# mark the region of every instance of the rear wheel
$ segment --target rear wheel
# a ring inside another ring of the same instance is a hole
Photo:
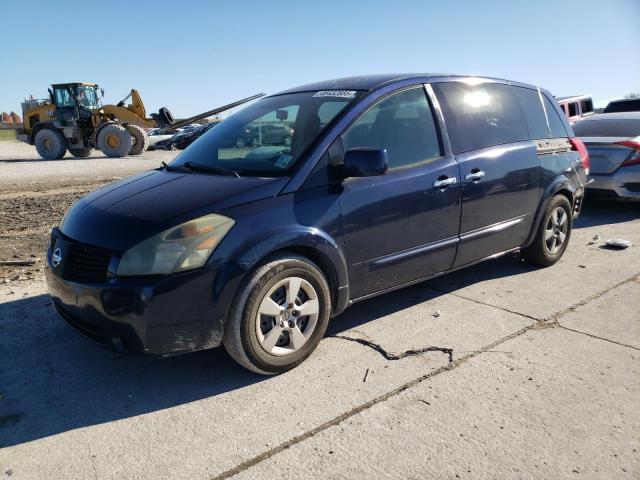
[[[74,157],[79,158],[85,158],[90,156],[92,148],[81,148],[79,149],[70,149],[69,151]]]
[[[243,287],[228,319],[223,340],[225,348],[236,361],[246,368],[256,373],[267,374],[281,373],[297,366],[312,353],[324,335],[329,319],[331,308],[329,287],[321,271],[307,259],[294,255],[279,256],[257,269]]]
[[[100,150],[109,157],[116,158],[128,155],[132,147],[132,137],[129,133],[123,126],[116,124],[110,124],[103,127],[98,134],[97,143]]]
[[[127,125],[126,129],[131,136],[133,144],[129,153],[131,155],[139,155],[144,153],[148,149],[149,145],[149,140],[148,136],[144,130],[140,127],[136,125]]]
[[[66,140],[61,132],[48,128],[46,128],[39,131],[36,135],[34,140],[34,144],[39,155],[45,160],[54,160],[61,159],[66,154]]]
[[[568,245],[571,233],[572,227],[571,205],[567,198],[563,195],[557,195],[550,200],[547,206],[542,220],[539,226],[532,244],[528,247],[522,250],[523,258],[529,263],[536,266],[545,267],[555,264],[562,256]]]

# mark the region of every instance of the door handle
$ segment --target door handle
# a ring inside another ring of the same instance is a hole
[[[465,178],[470,181],[478,181],[482,179],[486,174],[485,172],[478,169],[475,169],[470,172],[472,173],[467,174]]]
[[[444,178],[440,178],[433,183],[433,187],[439,189],[444,189],[451,185],[456,184],[457,182],[457,178],[455,177],[446,177]]]

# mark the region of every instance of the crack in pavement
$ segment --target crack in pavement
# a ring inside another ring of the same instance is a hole
[[[596,335],[585,332],[567,327],[559,324],[559,327],[565,330],[580,334],[596,339],[604,341],[624,347],[625,347],[640,351],[639,347],[634,346],[606,338]]]
[[[639,278],[640,272],[602,291],[588,297],[574,304],[570,307],[550,316],[548,320],[537,320],[532,324],[524,327],[460,358],[443,366],[437,368],[396,388],[359,405],[317,426],[235,466],[210,479],[219,480],[229,478],[250,468],[305,440],[314,436],[333,426],[337,425],[355,415],[402,393],[426,380],[445,372],[453,370],[463,365],[471,359],[479,355],[493,350],[500,345],[518,337],[530,331],[563,327],[559,323],[559,317],[599,297],[616,288]],[[505,310],[500,307],[488,305],[495,308]],[[336,338],[346,338],[337,336]]]
[[[407,357],[421,355],[419,354],[430,352],[440,352],[448,355],[448,362],[453,363],[453,349],[451,348],[431,346],[418,349],[413,349],[407,350],[399,354],[395,354],[387,351],[381,345],[370,340],[342,335],[334,335],[326,338],[335,338],[354,342],[370,348],[377,352],[389,361],[395,361]]]
[[[569,312],[573,311],[582,306],[590,302],[603,296],[613,290],[623,285],[636,281],[640,278],[640,272],[628,278],[617,283],[578,302],[574,304],[567,308],[553,314],[549,319],[557,321],[563,316]]]
[[[539,318],[526,314],[500,306],[485,302],[450,291],[433,287],[427,287],[440,293],[451,295],[458,298],[470,301],[477,304],[494,308],[504,311],[508,313],[523,317],[537,322],[544,321],[544,319]]]

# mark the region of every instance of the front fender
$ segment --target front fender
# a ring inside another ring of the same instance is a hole
[[[238,255],[238,262],[244,270],[249,271],[263,259],[281,251],[292,251],[308,257],[333,278],[327,278],[329,282],[335,283],[333,292],[336,297],[334,304],[334,314],[341,312],[346,306],[348,302],[348,274],[347,263],[343,253],[335,239],[328,233],[315,227],[305,226],[296,226],[286,229],[272,232],[264,236]]]

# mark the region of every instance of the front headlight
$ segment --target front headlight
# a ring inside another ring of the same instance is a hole
[[[210,214],[184,223],[169,229],[142,242],[125,252],[119,264],[117,271],[117,276],[132,276],[166,274],[198,268],[203,266],[213,251],[235,223],[233,219],[217,214]]]

